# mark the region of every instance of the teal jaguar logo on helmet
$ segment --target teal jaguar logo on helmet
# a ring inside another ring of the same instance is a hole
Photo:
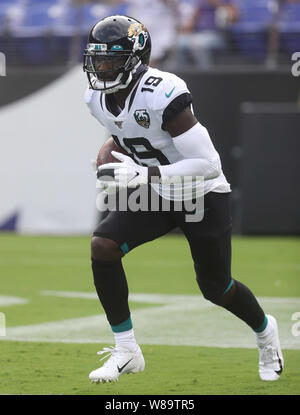
[[[141,46],[142,48],[144,45],[145,41],[144,34],[142,33],[140,33],[139,38],[139,43]]]
[[[137,50],[142,50],[144,47],[148,38],[148,33],[146,27],[142,24],[138,22],[133,22],[128,29],[128,38],[132,40],[134,43],[134,49]]]

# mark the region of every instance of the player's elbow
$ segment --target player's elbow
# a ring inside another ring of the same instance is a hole
[[[221,162],[219,156],[217,159],[211,160],[209,162],[209,168],[208,170],[206,179],[213,180],[211,179],[215,179],[221,175],[222,171]]]

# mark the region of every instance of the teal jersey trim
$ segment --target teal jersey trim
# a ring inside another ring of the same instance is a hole
[[[125,254],[129,252],[129,248],[127,243],[126,242],[124,243],[120,246],[120,248],[123,252]]]
[[[127,320],[115,326],[112,326],[111,324],[112,331],[116,333],[131,330],[133,327],[131,318],[130,316]]]
[[[263,324],[259,327],[255,329],[252,329],[257,333],[259,333],[263,331],[266,327],[268,323],[268,320],[266,316],[265,317]]]
[[[232,278],[228,286],[224,292],[222,293],[224,294],[229,291],[233,283],[233,279]]]

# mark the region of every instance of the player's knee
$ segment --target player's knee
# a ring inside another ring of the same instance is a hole
[[[95,236],[94,236],[91,241],[91,255],[93,259],[105,261],[116,261],[120,259],[121,258],[123,254],[117,243],[114,241],[106,238]]]
[[[202,293],[204,298],[209,301],[217,305],[225,305],[222,303],[227,301],[228,294],[226,296],[226,289],[228,285],[226,287],[227,276],[222,277],[221,279],[220,275],[215,275],[215,272],[209,272],[209,270],[204,271],[195,261],[194,266],[196,274],[196,280],[200,290]]]
[[[220,306],[225,307],[230,303],[234,295],[235,291],[235,284],[232,284],[231,288],[227,291],[223,284],[199,279],[197,276],[197,282],[200,289],[205,299],[215,304]]]
[[[200,289],[205,299],[212,302],[216,304],[221,296],[219,288],[216,285],[209,282],[200,280],[197,277],[197,282]]]
[[[206,272],[195,262],[194,264],[194,268],[196,273],[196,280],[199,288],[202,293],[204,298],[210,301],[214,302],[213,300],[217,297],[218,285],[217,287],[218,284],[214,282],[214,278],[210,275]]]

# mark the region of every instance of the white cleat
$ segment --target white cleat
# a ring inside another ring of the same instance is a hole
[[[123,374],[136,373],[144,370],[145,366],[144,358],[140,346],[136,352],[132,352],[127,349],[120,346],[105,348],[102,351],[98,352],[99,355],[106,354],[100,361],[110,356],[103,366],[93,371],[89,374],[89,378],[93,383],[97,383],[116,382],[119,376]]]
[[[268,381],[274,381],[279,379],[283,369],[284,361],[280,346],[277,323],[275,318],[271,315],[267,315],[268,321],[274,328],[274,334],[268,343],[263,346],[258,345],[259,349],[259,373],[261,380]]]

